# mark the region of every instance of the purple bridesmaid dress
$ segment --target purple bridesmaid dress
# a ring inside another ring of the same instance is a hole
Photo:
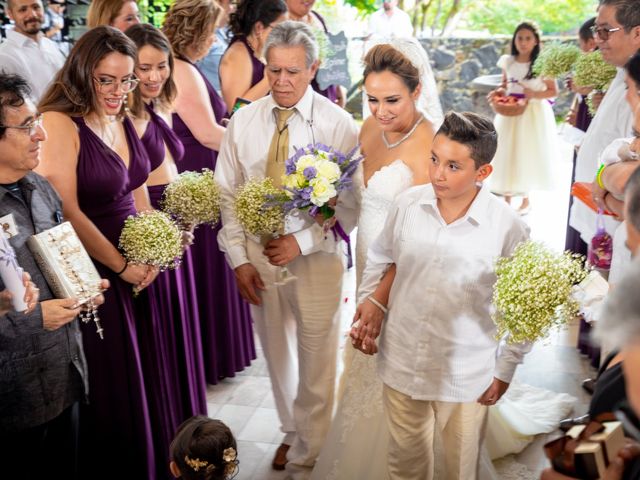
[[[264,64],[258,59],[254,56],[253,51],[246,39],[245,35],[235,35],[231,40],[227,49],[234,43],[238,42],[244,45],[251,60],[252,68],[252,73],[251,88],[258,83],[263,79],[264,75]]]
[[[89,371],[89,403],[81,421],[82,437],[80,448],[81,478],[104,479],[121,478],[124,470],[129,478],[152,480],[157,479],[152,425],[146,378],[148,372],[144,369],[138,328],[147,318],[137,318],[131,284],[125,282],[109,268],[95,261],[100,274],[110,282],[110,287],[105,293],[105,303],[98,309],[104,330],[104,340],[100,340],[92,323],[82,325],[84,349],[87,358]],[[77,193],[80,209],[116,248],[125,218],[136,213],[132,191],[144,183],[150,170],[149,159],[129,119],[123,121],[129,147],[130,160],[128,169],[121,158],[100,139],[85,123],[82,117],[72,117],[78,128],[80,147],[77,168]]]
[[[197,295],[202,336],[206,379],[209,384],[216,384],[221,378],[231,377],[249,365],[256,357],[251,318],[248,305],[240,296],[235,281],[235,276],[218,247],[217,236],[220,227],[213,228],[202,226],[196,230],[194,244],[191,248],[197,291]],[[201,145],[178,115],[173,114],[173,128],[185,147],[185,157],[177,164],[179,171],[199,171],[204,168],[214,170],[218,152]],[[225,104],[199,69],[194,65],[205,82],[217,121],[221,122],[226,112]]]
[[[153,338],[152,342],[144,343],[148,354],[143,355],[146,371],[152,372],[147,377],[154,398],[148,399],[154,404],[152,419],[153,425],[158,427],[154,437],[158,472],[163,472],[164,478],[171,478],[168,468],[169,446],[179,425],[193,415],[206,414],[206,386],[195,284],[191,254],[186,251],[179,268],[162,272],[138,299],[137,303],[147,301],[150,305],[143,306],[153,311],[149,319],[138,327],[141,338]],[[164,162],[166,145],[176,163],[184,156],[184,148],[178,137],[160,116],[147,106],[150,121],[141,139],[149,156],[152,171]],[[152,208],[158,209],[166,185],[148,186]]]

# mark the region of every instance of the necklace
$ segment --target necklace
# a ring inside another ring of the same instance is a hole
[[[392,143],[389,143],[385,135],[384,131],[381,132],[383,142],[387,149],[391,149],[397,147],[409,138],[414,132],[420,123],[423,121],[424,118],[421,114],[418,119],[409,131],[409,132],[397,141]]]

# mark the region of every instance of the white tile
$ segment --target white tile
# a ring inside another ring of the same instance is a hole
[[[253,414],[256,408],[256,407],[241,406],[226,404],[221,407],[216,414],[216,418],[224,422],[229,427],[236,438],[238,434],[246,426],[249,419]]]
[[[276,410],[267,408],[257,408],[245,427],[236,437],[239,440],[253,442],[258,442],[269,443],[279,445],[284,434],[280,430],[280,422]]]

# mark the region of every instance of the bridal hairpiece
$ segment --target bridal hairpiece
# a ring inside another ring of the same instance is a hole
[[[233,476],[237,469],[238,462],[237,457],[237,451],[232,447],[224,449],[222,457],[225,464],[225,475],[230,478]],[[210,463],[206,460],[202,460],[198,458],[191,458],[186,454],[184,458],[186,464],[197,473],[200,469],[204,469],[208,473],[212,471],[216,468],[214,464]]]

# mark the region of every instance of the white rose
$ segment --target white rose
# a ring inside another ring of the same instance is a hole
[[[313,190],[310,196],[310,201],[315,205],[320,207],[324,205],[332,198],[337,195],[335,188],[327,179],[321,177],[319,178],[317,177],[310,181],[310,185],[313,189]]]
[[[320,161],[316,166],[318,176],[326,179],[331,183],[335,183],[339,179],[341,174],[340,169],[338,165],[328,160]]]
[[[301,157],[300,157],[296,163],[296,171],[301,174],[304,172],[305,168],[309,167],[310,166],[315,166],[316,162],[316,158],[312,155],[308,154]]]

